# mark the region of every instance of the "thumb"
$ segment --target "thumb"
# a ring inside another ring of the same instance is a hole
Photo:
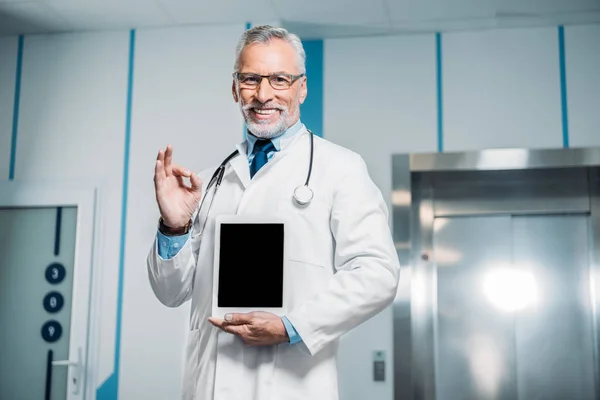
[[[190,180],[191,186],[192,191],[196,192],[201,193],[201,189],[202,183],[200,179],[196,174],[192,172],[190,176]]]
[[[250,314],[234,313],[230,314],[226,314],[224,319],[227,324],[234,325],[239,325],[248,324],[250,323],[252,319],[252,315]]]

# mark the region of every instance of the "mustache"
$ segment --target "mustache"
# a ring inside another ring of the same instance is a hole
[[[287,109],[286,107],[282,106],[272,103],[263,103],[265,104],[255,102],[250,104],[245,105],[242,107],[243,111],[248,111],[253,108],[258,109],[275,109],[281,111],[286,111]]]

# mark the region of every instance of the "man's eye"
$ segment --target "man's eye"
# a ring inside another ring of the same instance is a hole
[[[258,78],[254,77],[250,76],[252,77],[244,77],[242,80],[242,82],[250,84],[254,84],[258,82]]]

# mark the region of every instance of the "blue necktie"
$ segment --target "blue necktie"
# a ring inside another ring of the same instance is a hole
[[[252,161],[250,166],[250,170],[251,178],[267,163],[268,159],[268,153],[276,149],[271,141],[272,140],[258,139],[255,144],[253,151],[254,157]]]

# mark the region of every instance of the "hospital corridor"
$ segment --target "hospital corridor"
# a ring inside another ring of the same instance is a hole
[[[0,400],[600,400],[600,0],[85,0],[0,0]]]

